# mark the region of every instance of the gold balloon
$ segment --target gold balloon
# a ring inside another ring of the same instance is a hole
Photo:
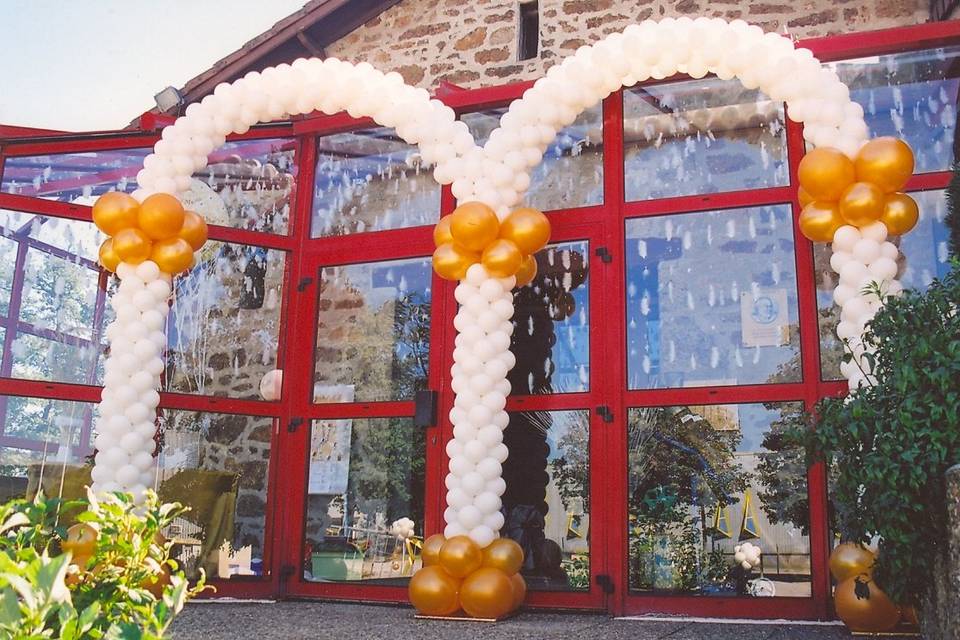
[[[806,207],[809,204],[814,201],[813,197],[802,187],[798,187],[798,199],[801,209]]]
[[[439,552],[446,539],[443,535],[438,533],[428,537],[424,542],[421,551],[421,555],[422,565],[425,567],[439,564]]]
[[[511,610],[516,610],[521,606],[525,598],[527,591],[527,586],[525,580],[519,572],[510,577],[513,588],[513,602]]]
[[[820,201],[836,201],[847,188],[855,179],[854,163],[843,153],[835,149],[823,147],[808,152],[799,163],[798,174],[801,187],[814,199]]]
[[[80,564],[79,558],[88,558],[95,553],[98,536],[98,531],[95,527],[88,523],[77,523],[68,528],[66,539],[61,542],[61,549],[65,552],[70,551],[73,555],[73,563]]]
[[[524,254],[534,254],[545,246],[550,238],[551,226],[547,216],[535,209],[529,208],[521,208],[514,211],[500,224],[500,238],[512,241]]]
[[[835,607],[838,615],[851,631],[882,632],[893,628],[900,620],[900,611],[884,592],[878,588],[869,575],[862,574],[848,578],[837,585],[834,595]]]
[[[121,192],[109,192],[100,196],[95,202],[92,208],[92,217],[96,226],[108,235],[116,235],[120,230],[136,226],[138,213],[140,205],[132,196]]]
[[[455,242],[451,230],[451,225],[452,217],[448,215],[441,218],[440,220],[434,228],[433,235],[435,246],[439,247],[444,244]]]
[[[99,249],[99,263],[107,270],[114,273],[121,260],[113,248],[113,241],[111,238],[107,238],[101,245]]]
[[[840,216],[837,205],[829,202],[813,202],[804,207],[799,218],[799,227],[804,236],[815,242],[831,242],[837,229],[844,225],[844,221]]]
[[[440,549],[439,554],[440,565],[451,575],[457,578],[464,578],[480,568],[482,563],[482,552],[478,545],[466,535],[459,535],[446,540]]]
[[[844,192],[838,202],[838,207],[841,218],[848,224],[860,227],[866,226],[880,219],[884,211],[885,197],[883,193],[875,184],[868,182],[856,182],[849,186]]]
[[[536,258],[531,255],[526,255],[519,269],[516,274],[516,287],[522,287],[531,283],[537,274],[538,268]]]
[[[451,215],[450,230],[454,241],[466,249],[473,251],[481,251],[497,238],[500,224],[495,212],[485,204],[478,202],[467,202],[457,207]]]
[[[155,240],[162,240],[175,237],[180,230],[184,222],[185,212],[179,200],[173,196],[165,193],[157,193],[147,197],[140,206],[138,217],[138,225],[149,237]]]
[[[859,544],[847,542],[839,545],[832,552],[829,559],[829,566],[831,574],[838,583],[850,578],[861,574],[870,574],[875,560],[875,554]]]
[[[204,219],[196,213],[191,211],[185,211],[182,225],[177,234],[178,237],[188,242],[194,251],[201,249],[208,239],[208,228]]]
[[[906,183],[914,171],[914,158],[913,153],[909,146],[901,140],[893,137],[881,137],[871,140],[860,149],[854,162],[857,180],[872,183],[886,193],[890,193],[900,190]]]
[[[460,608],[458,594],[460,587],[460,581],[448,574],[442,567],[435,565],[421,568],[414,575],[409,582],[408,589],[409,598],[414,607],[423,615],[444,616],[452,614]]]
[[[492,277],[503,278],[516,274],[522,266],[524,256],[520,249],[512,241],[503,238],[495,240],[486,247],[481,256],[481,262]]]
[[[501,570],[509,576],[516,574],[520,569],[523,563],[524,557],[523,551],[519,544],[509,538],[500,538],[495,540],[485,548],[483,550],[483,566],[496,568]]]
[[[880,219],[886,226],[890,235],[901,235],[910,231],[917,223],[919,219],[919,212],[918,205],[912,197],[903,193],[894,193],[887,196],[883,212]]]
[[[469,267],[480,261],[480,255],[466,250],[454,243],[445,243],[435,250],[432,260],[434,270],[441,278],[456,281],[464,278]]]
[[[139,228],[133,227],[120,230],[112,239],[112,248],[121,261],[133,264],[139,264],[150,257],[152,249],[152,243],[149,237]]]
[[[171,238],[165,240],[161,240],[154,243],[153,249],[150,257],[158,266],[162,272],[175,275],[192,267],[194,263],[193,249],[187,241],[180,238]]]
[[[489,567],[485,567],[477,570],[464,579],[460,589],[460,603],[465,612],[476,618],[483,618],[496,619],[510,612],[513,608],[514,596],[513,584],[509,576],[499,569]]]

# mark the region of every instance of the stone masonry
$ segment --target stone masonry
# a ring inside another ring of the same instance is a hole
[[[752,0],[747,2],[692,0],[539,0],[540,47],[537,57],[518,62],[518,1],[507,0],[405,0],[326,48],[326,54],[353,62],[367,61],[382,70],[396,70],[411,84],[434,90],[443,81],[470,88],[538,78],[558,61],[606,35],[643,20],[687,16],[693,18],[701,16],[741,19],[798,39],[918,24],[929,19],[926,0]]]

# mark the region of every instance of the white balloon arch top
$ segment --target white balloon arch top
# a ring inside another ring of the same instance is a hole
[[[483,148],[476,144],[465,123],[457,120],[455,112],[423,90],[406,85],[399,73],[382,73],[367,63],[352,64],[336,59],[304,59],[251,73],[230,84],[223,83],[165,130],[137,177],[140,187],[133,195],[139,202],[156,192],[176,194],[187,189],[193,173],[206,165],[208,156],[231,133],[245,133],[253,124],[316,111],[331,114],[343,111],[395,129],[400,138],[418,145],[424,162],[434,165],[433,175],[440,184],[450,184],[459,202],[478,201],[490,206],[502,221],[522,199],[530,183],[530,173],[560,129],[574,122],[578,115],[621,87],[683,73],[698,79],[711,72],[722,79],[738,78],[746,88],[758,88],[775,101],[787,102],[789,118],[804,124],[804,138],[817,147],[831,146],[853,159],[869,135],[861,107],[850,99],[849,91],[834,72],[824,69],[809,49],[795,48],[793,40],[738,20],[669,18],[632,25],[576,52],[551,69],[508,108]],[[508,455],[501,433],[509,421],[504,406],[511,387],[505,376],[516,361],[509,350],[515,278],[493,278],[481,264],[473,264],[455,290],[461,308],[454,321],[458,333],[451,374],[456,400],[450,415],[455,436],[448,445],[449,464],[445,537],[467,534],[482,548],[495,539],[502,525],[501,497],[505,489],[501,465]],[[857,333],[875,310],[876,302],[851,293],[850,332]],[[844,247],[867,237],[883,243],[887,229],[878,223],[866,234],[851,226],[843,227]],[[108,379],[103,395],[115,397],[125,381],[118,376]],[[129,489],[134,478],[131,471],[106,486]],[[126,466],[128,458],[110,453],[106,464],[113,469]],[[850,372],[851,385],[862,382],[860,369]],[[135,289],[151,273],[133,275]],[[124,282],[131,269],[123,265],[117,270]],[[855,272],[862,277],[870,265],[865,261]],[[136,396],[123,392],[123,399],[134,403]],[[102,406],[101,421],[112,419]],[[150,311],[151,331],[157,315]],[[885,273],[887,284],[895,274]]]

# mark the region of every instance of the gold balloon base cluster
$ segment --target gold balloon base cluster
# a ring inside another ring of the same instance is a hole
[[[839,545],[832,551],[829,561],[830,572],[837,582],[834,592],[834,603],[837,614],[853,635],[876,636],[902,636],[915,637],[919,625],[915,610],[910,606],[901,607],[896,605],[877,585],[873,578],[873,567],[877,557],[873,552],[858,544],[848,542]]]
[[[524,560],[523,549],[515,542],[507,538],[497,539],[483,549],[467,536],[461,535],[445,539],[443,535],[437,534],[424,541],[421,555],[423,566],[411,578],[408,589],[410,600],[418,612],[418,616],[427,619],[464,620],[496,622],[511,615],[521,606],[526,595],[526,584],[519,572]]]

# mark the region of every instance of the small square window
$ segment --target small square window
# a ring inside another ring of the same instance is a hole
[[[536,57],[538,53],[539,41],[539,25],[538,0],[520,3],[519,8],[518,43],[518,60],[528,60]]]

